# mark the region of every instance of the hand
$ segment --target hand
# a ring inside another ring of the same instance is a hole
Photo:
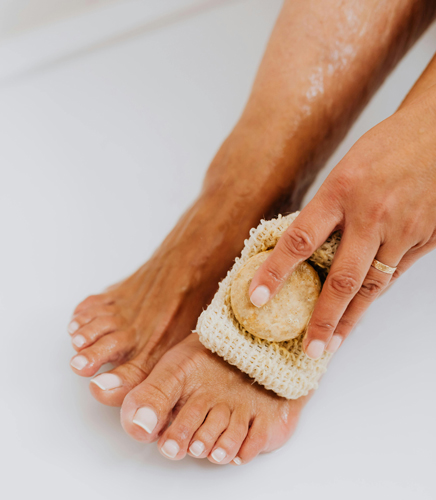
[[[336,351],[374,299],[418,259],[436,246],[436,85],[364,135],[333,170],[310,203],[305,207],[283,235],[270,256],[259,269],[253,278],[249,291],[252,303],[260,308],[278,292],[286,279],[299,263],[305,260],[336,230],[343,231],[342,240],[310,321],[303,345],[306,354],[313,359],[319,358],[325,350],[332,353]],[[374,258],[386,265],[398,268],[393,275],[386,274],[371,266]]]

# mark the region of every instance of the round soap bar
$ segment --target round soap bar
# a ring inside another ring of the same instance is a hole
[[[318,275],[314,268],[306,262],[302,262],[288,278],[283,287],[275,297],[262,307],[258,308],[251,303],[248,292],[251,281],[256,271],[267,258],[271,250],[257,254],[249,259],[236,275],[231,286],[231,305],[237,321],[250,333],[265,340],[280,342],[294,338],[303,333],[308,323],[321,290],[321,283]]]

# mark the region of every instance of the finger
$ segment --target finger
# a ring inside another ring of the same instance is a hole
[[[331,353],[335,353],[344,340],[350,333],[360,319],[373,301],[388,287],[392,279],[393,275],[381,271],[371,266],[359,290],[349,304],[342,317],[338,323],[334,333],[327,346],[326,350]],[[405,254],[406,250],[401,251],[396,247],[382,245],[377,253],[376,258],[378,261],[391,267],[397,267]]]
[[[298,264],[305,260],[318,248],[323,244],[341,221],[342,215],[340,210],[332,206],[332,202],[324,201],[329,197],[321,196],[316,196],[303,210],[283,234],[271,254],[255,273],[249,288],[250,300],[256,307],[260,307],[267,303],[281,288],[284,282]]]
[[[369,269],[380,244],[378,236],[374,236],[370,239],[360,234],[352,226],[344,231],[340,245],[334,259],[332,266],[324,284],[308,326],[307,332],[303,342],[303,348],[307,356],[314,360],[321,357],[337,326],[348,305],[359,290]]]

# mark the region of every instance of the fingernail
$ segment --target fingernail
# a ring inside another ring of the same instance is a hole
[[[88,363],[88,361],[86,357],[82,355],[77,355],[79,356],[76,356],[71,360],[70,365],[77,370],[82,370]]]
[[[250,299],[253,305],[257,307],[261,307],[269,301],[270,295],[270,291],[267,286],[261,285],[260,285],[253,291],[250,297]]]
[[[68,325],[67,330],[69,334],[72,334],[79,329],[80,325],[75,321],[73,321]]]
[[[72,341],[73,344],[80,348],[81,347],[86,343],[86,339],[81,335],[78,335],[74,337]]]
[[[196,457],[200,456],[203,452],[205,450],[205,446],[203,442],[199,441],[196,441],[192,443],[189,449],[190,453]]]
[[[239,457],[235,457],[233,460],[233,462],[237,465],[241,465],[242,463],[242,461]]]
[[[144,429],[147,433],[151,434],[156,426],[158,421],[157,415],[155,413],[151,408],[147,407],[142,407],[137,410],[135,414],[133,419],[133,423],[139,426]]]
[[[311,341],[306,349],[306,355],[310,358],[314,360],[319,359],[322,355],[325,349],[325,344],[323,341],[319,340],[315,340]]]
[[[117,375],[109,373],[103,373],[92,379],[91,382],[97,385],[100,389],[105,390],[109,390],[117,388],[123,385],[122,380]]]
[[[326,351],[333,354],[334,353],[337,351],[340,346],[342,342],[342,337],[339,335],[334,334],[332,337],[326,348]]]
[[[168,439],[164,444],[161,449],[162,453],[166,456],[171,459],[175,458],[178,453],[180,449],[180,448],[177,442],[171,439]]]
[[[219,463],[220,462],[226,457],[226,452],[222,448],[218,448],[213,451],[212,455],[211,455],[214,460]]]

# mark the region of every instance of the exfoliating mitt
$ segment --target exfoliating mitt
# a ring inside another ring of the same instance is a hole
[[[296,399],[307,394],[311,390],[317,388],[319,379],[326,370],[331,354],[325,352],[319,360],[313,360],[306,356],[302,349],[302,342],[305,332],[293,339],[280,342],[275,342],[262,339],[251,334],[236,320],[231,303],[231,286],[238,272],[250,258],[261,252],[273,249],[281,236],[298,215],[298,212],[285,216],[280,215],[275,219],[261,221],[258,227],[250,230],[250,238],[246,240],[241,254],[220,284],[218,290],[209,306],[202,313],[197,321],[196,331],[202,344],[207,348],[220,356],[230,364],[235,366],[266,388],[287,399]],[[340,241],[340,233],[333,233],[327,240],[308,260],[317,271],[323,281],[329,270]]]

